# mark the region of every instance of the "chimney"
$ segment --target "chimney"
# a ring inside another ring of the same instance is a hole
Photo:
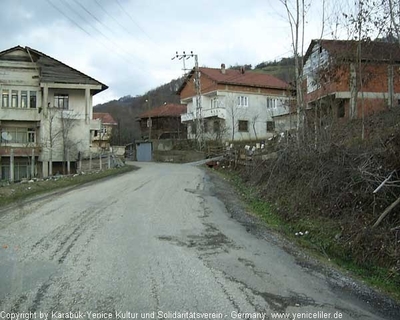
[[[246,67],[242,66],[240,68],[240,73],[243,74],[245,73],[245,68]]]
[[[226,73],[225,65],[223,62],[221,65],[221,73],[224,74]]]

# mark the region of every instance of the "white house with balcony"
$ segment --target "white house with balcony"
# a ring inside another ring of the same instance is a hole
[[[88,155],[91,143],[91,131],[100,130],[100,122],[93,119],[92,96],[108,88],[104,84],[86,75],[43,53],[28,47],[17,46],[0,52],[0,129],[1,133],[0,148],[0,180],[7,180],[16,181],[37,176],[42,177],[65,171],[66,167],[72,171],[76,170],[78,158]]]
[[[188,125],[188,138],[193,140],[196,136],[196,132],[199,118],[204,122],[204,138],[224,141],[266,139],[274,135],[277,130],[274,119],[275,115],[289,114],[292,97],[292,90],[289,84],[277,78],[267,74],[254,71],[226,69],[223,63],[220,69],[210,68],[199,68],[200,86],[200,103],[197,103],[197,92],[195,86],[195,70],[193,69],[179,89],[181,103],[187,105],[187,112],[181,116],[181,121]]]

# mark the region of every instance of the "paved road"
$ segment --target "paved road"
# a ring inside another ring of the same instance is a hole
[[[92,312],[104,319],[111,315],[113,319],[158,318],[221,316],[226,319],[264,317],[269,320],[274,312],[303,313],[303,317],[322,319],[342,315],[342,319],[389,319],[372,308],[370,304],[340,289],[335,289],[324,275],[301,266],[296,259],[271,241],[254,235],[244,226],[233,219],[222,202],[214,195],[215,187],[202,170],[191,165],[157,164],[140,164],[141,170],[21,206],[0,215],[0,320],[15,314],[39,318],[41,312],[85,312],[69,314],[53,313],[53,319],[58,316],[91,319],[86,312]]]

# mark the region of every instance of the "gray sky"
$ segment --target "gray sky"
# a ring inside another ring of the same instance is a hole
[[[291,38],[285,10],[278,0],[133,0],[0,0],[0,29],[2,33],[0,40],[0,51],[19,45],[29,46],[55,58],[83,72],[108,85],[109,89],[95,96],[94,104],[101,103],[127,95],[141,95],[150,90],[182,75],[183,61],[171,60],[177,50],[180,53],[193,51],[198,54],[200,66],[217,67],[224,62],[227,66],[238,64],[257,64],[291,55]],[[320,37],[322,20],[321,0],[314,0],[309,13],[307,22],[306,49],[311,39]],[[327,16],[324,38],[332,38],[332,16]],[[336,7],[329,8],[329,11],[339,10],[343,1],[334,1]],[[193,67],[195,59],[190,59],[185,62],[188,69]]]

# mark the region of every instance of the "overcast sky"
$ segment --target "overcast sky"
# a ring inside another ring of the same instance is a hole
[[[95,96],[94,104],[101,103],[127,95],[141,95],[150,90],[182,75],[183,61],[171,60],[177,50],[179,53],[192,51],[198,55],[200,66],[218,67],[224,62],[227,66],[238,64],[256,64],[292,55],[290,31],[285,10],[278,0],[81,0],[0,0],[1,7],[0,14],[0,51],[19,45],[32,47],[77,69],[108,85],[109,89]],[[306,41],[306,47],[311,39],[320,37],[322,20],[321,0],[314,0],[308,15]],[[326,16],[328,24],[325,28],[324,38],[332,38],[332,16]],[[193,67],[195,59],[186,60],[186,68]],[[339,11],[343,1],[334,1],[336,8],[331,8]]]

